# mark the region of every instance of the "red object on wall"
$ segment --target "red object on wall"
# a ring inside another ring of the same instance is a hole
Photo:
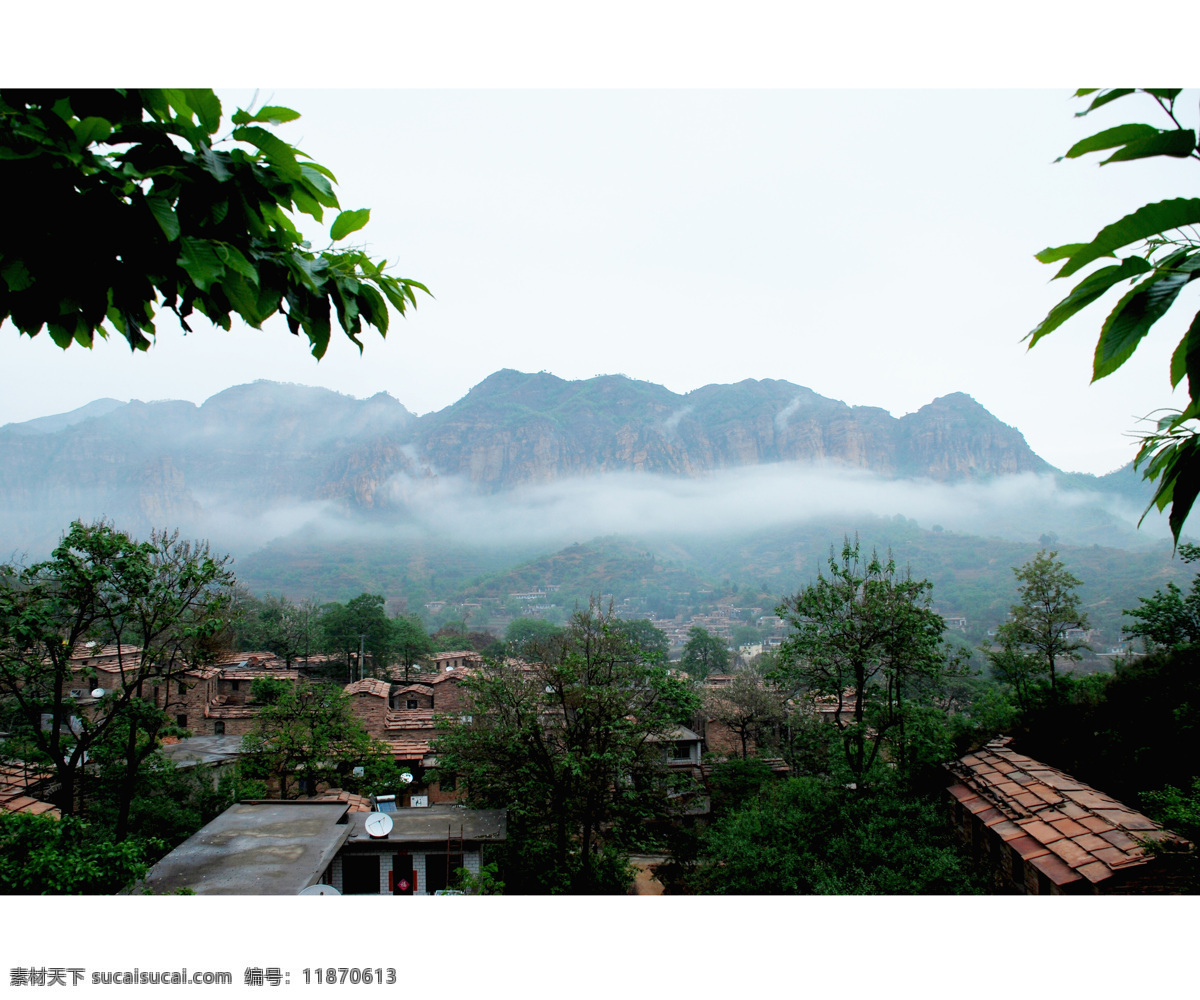
[[[389,871],[388,876],[388,891],[393,893],[394,889],[393,879],[395,873]]]

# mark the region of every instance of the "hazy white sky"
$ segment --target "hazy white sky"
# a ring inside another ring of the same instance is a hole
[[[163,316],[157,346],[137,357],[115,340],[86,353],[0,329],[0,423],[68,410],[97,397],[202,399],[228,386],[260,378],[324,385],[358,396],[386,390],[418,413],[444,407],[496,368],[544,369],[570,379],[617,371],[679,390],[745,378],[785,378],[847,402],[909,413],[941,394],[962,390],[1024,433],[1036,452],[1063,469],[1104,473],[1130,460],[1137,417],[1174,402],[1167,379],[1168,354],[1198,303],[1192,287],[1121,372],[1090,387],[1090,357],[1109,302],[1104,299],[1027,354],[1020,339],[1069,288],[1031,256],[1044,246],[1081,240],[1144,202],[1193,192],[1198,170],[1192,162],[1051,163],[1082,135],[1136,116],[1132,97],[1083,120],[1068,95],[1082,81],[1104,82],[1112,70],[1161,81],[1167,66],[1192,64],[1187,31],[1162,32],[1099,0],[1087,10],[1016,0],[1001,15],[936,0],[904,6],[862,3],[847,11],[751,0],[736,5],[618,0],[599,5],[540,2],[358,5],[346,24],[322,21],[303,3],[282,19],[270,7],[214,0],[201,18],[130,0],[127,22],[145,24],[143,36],[87,5],[70,5],[71,32],[53,31],[54,59],[38,49],[50,27],[34,5],[11,12],[10,35],[30,41],[9,51],[0,76],[6,84],[88,83],[124,64],[150,77],[236,84],[220,90],[227,111],[253,96],[294,107],[304,116],[283,133],[338,174],[343,207],[371,207],[367,248],[435,292],[383,342],[369,334],[363,358],[343,337],[319,365],[279,321],[265,331],[198,328],[186,338]]]
[[[1187,317],[1169,317],[1120,374],[1089,387],[1091,353],[1106,307],[1100,303],[1027,354],[1020,339],[1069,288],[1031,255],[1044,246],[1080,240],[1148,200],[1181,195],[1195,184],[1195,163],[1052,163],[1075,139],[1139,111],[1132,98],[1081,121],[1067,90],[310,90],[268,89],[259,98],[303,112],[282,134],[337,173],[344,208],[371,207],[373,219],[362,235],[372,253],[427,284],[435,294],[383,341],[369,334],[363,358],[343,336],[318,365],[279,320],[262,332],[236,327],[229,335],[200,321],[186,339],[167,313],[155,348],[134,357],[118,338],[91,351],[60,352],[47,337],[0,336],[0,367],[15,374],[0,401],[0,423],[67,410],[99,396],[202,399],[232,384],[263,378],[323,385],[358,396],[388,391],[417,413],[442,408],[495,369],[547,370],[568,379],[618,371],[684,392],[708,383],[754,378],[785,378],[851,404],[879,405],[900,416],[947,392],[964,391],[1025,434],[1035,451],[1062,469],[1107,473],[1133,456],[1127,432],[1139,416],[1170,402],[1166,358]],[[222,89],[226,110],[251,102],[253,89]],[[305,218],[316,246],[326,234]]]

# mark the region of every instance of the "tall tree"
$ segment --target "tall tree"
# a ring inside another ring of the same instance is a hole
[[[1102,229],[1089,241],[1048,248],[1035,255],[1043,263],[1062,263],[1054,278],[1069,278],[1099,260],[1114,258],[1126,248],[1138,251],[1088,273],[1027,336],[1031,347],[1085,307],[1128,280],[1133,286],[1119,299],[1102,325],[1094,356],[1093,382],[1115,372],[1129,359],[1155,323],[1171,308],[1185,286],[1200,275],[1200,242],[1194,227],[1200,223],[1200,198],[1177,198],[1145,205]],[[1190,400],[1184,411],[1167,411],[1152,433],[1142,435],[1134,467],[1143,467],[1144,478],[1158,482],[1150,505],[1162,510],[1170,503],[1169,525],[1177,541],[1200,487],[1200,315],[1196,314],[1171,356],[1169,370],[1172,388],[1187,376]],[[1156,156],[1200,160],[1195,128],[1185,128],[1179,118],[1178,89],[1080,89],[1075,96],[1092,98],[1080,117],[1136,92],[1148,97],[1169,123],[1165,128],[1139,123],[1112,126],[1075,143],[1061,159],[1071,159],[1095,152],[1108,152],[1101,165]]]
[[[1181,646],[1200,642],[1200,574],[1197,574],[1186,594],[1172,582],[1168,582],[1166,590],[1157,589],[1152,596],[1139,598],[1139,608],[1125,609],[1123,613],[1135,619],[1135,623],[1124,628],[1125,635],[1141,638],[1148,648]],[[1178,546],[1178,553],[1184,562],[1200,561],[1200,546],[1184,543]]]
[[[161,305],[174,312],[186,330],[188,317],[197,312],[228,331],[234,313],[255,328],[280,312],[294,335],[303,330],[315,358],[323,356],[331,335],[331,305],[344,332],[358,347],[364,323],[387,335],[389,302],[402,316],[423,284],[386,274],[386,261],[374,262],[358,249],[311,251],[291,216],[296,211],[322,222],[325,209],[339,209],[332,172],[278,137],[270,128],[300,117],[293,109],[270,106],[233,112],[230,132],[222,138],[222,105],[210,89],[27,90],[0,90],[0,181],[37,210],[12,214],[0,233],[0,316],[31,337],[46,329],[58,347],[91,346],[95,335],[108,336],[107,323],[139,351],[147,349],[155,333],[155,309]],[[366,225],[369,209],[339,211],[328,233],[335,244]]]
[[[724,639],[699,626],[691,626],[681,659],[681,667],[693,677],[703,679],[712,674],[721,672],[728,668],[731,656],[728,646]]]
[[[391,620],[393,634],[392,647],[404,671],[404,683],[409,681],[411,672],[419,668],[419,660],[431,651],[430,639],[420,619],[415,616],[401,616]]]
[[[706,716],[727,726],[740,738],[742,759],[747,759],[749,744],[752,739],[761,746],[764,736],[785,720],[784,702],[778,691],[774,690],[754,668],[747,667],[736,671],[729,685],[712,689],[705,695],[704,710]]]
[[[372,673],[379,674],[389,665],[395,654],[395,630],[385,611],[385,600],[383,596],[363,593],[343,605],[335,602],[324,607],[320,618],[324,651],[344,655],[348,671],[356,664],[360,648],[370,657]],[[366,664],[359,664],[360,671],[366,676]]]
[[[1063,660],[1076,661],[1080,659],[1079,649],[1086,648],[1086,642],[1068,637],[1068,630],[1088,628],[1087,615],[1080,610],[1077,589],[1083,582],[1070,573],[1057,557],[1057,552],[1043,549],[1029,562],[1012,570],[1020,582],[1018,590],[1021,601],[1010,608],[1011,619],[996,630],[1002,645],[1023,648],[1036,655],[1050,677],[1052,701],[1058,701],[1057,664]]]
[[[940,644],[945,622],[928,607],[931,584],[898,574],[892,557],[882,561],[875,552],[865,560],[857,538],[852,545],[846,538],[839,557],[830,549],[828,571],[777,607],[777,613],[791,625],[792,632],[783,643],[775,675],[795,689],[836,702],[836,725],[841,733],[846,763],[855,780],[859,782],[874,764],[886,735],[897,726],[903,735],[907,698],[920,678],[941,675],[948,665]]]
[[[470,723],[454,725],[434,742],[440,768],[465,778],[471,804],[508,808],[514,866],[526,888],[584,891],[622,891],[623,853],[643,831],[645,820],[667,814],[666,769],[659,741],[669,739],[676,726],[690,718],[698,703],[689,685],[669,673],[663,661],[633,643],[610,615],[593,602],[587,611],[577,611],[564,633],[547,638],[535,652],[533,666],[488,661],[464,681],[473,702]]]
[[[212,652],[206,641],[223,630],[232,577],[225,558],[213,556],[206,544],[181,541],[177,535],[154,534],[150,542],[138,542],[105,522],[86,525],[75,521],[48,560],[25,569],[0,567],[0,693],[13,707],[24,737],[37,759],[53,768],[60,789],[55,803],[67,814],[76,806],[76,776],[90,749],[108,737],[118,722],[126,727],[127,780],[122,791],[118,836],[124,835],[133,782],[141,762],[157,747],[159,734],[171,721],[152,701],[152,685],[170,685]],[[93,687],[95,671],[77,670],[71,658],[87,644],[117,644],[117,682],[98,700],[71,697],[71,689]]]
[[[261,695],[265,703],[256,717],[253,728],[243,739],[245,774],[253,778],[273,779],[279,782],[280,798],[297,798],[320,783],[339,784],[353,767],[386,755],[386,746],[371,738],[354,712],[344,691],[336,686],[303,682],[283,686],[253,689],[256,699]]]

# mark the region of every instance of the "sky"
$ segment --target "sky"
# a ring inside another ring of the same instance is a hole
[[[158,342],[147,354],[132,355],[119,336],[91,350],[60,351],[47,337],[0,336],[0,370],[19,373],[0,399],[0,424],[68,410],[99,397],[202,400],[231,385],[262,379],[321,385],[359,397],[385,390],[418,414],[446,407],[496,369],[545,370],[570,380],[617,372],[683,393],[709,383],[783,378],[854,405],[880,406],[899,416],[950,392],[964,391],[1024,434],[1035,452],[1062,469],[1104,474],[1131,460],[1138,418],[1181,399],[1169,390],[1168,355],[1198,303],[1190,288],[1121,372],[1090,386],[1091,357],[1101,322],[1116,295],[1091,307],[1028,353],[1021,339],[1071,286],[1032,256],[1045,246],[1080,241],[1146,202],[1185,194],[1195,187],[1196,164],[1153,161],[1097,167],[1099,158],[1053,163],[1076,140],[1101,128],[1162,113],[1129,98],[1082,120],[1070,88],[798,89],[430,88],[230,88],[218,90],[227,113],[255,101],[293,107],[303,116],[278,132],[336,173],[343,208],[370,207],[371,223],[352,238],[433,292],[383,340],[368,332],[363,355],[339,333],[319,364],[278,317],[259,332],[237,322],[229,334],[200,321],[186,337],[170,313],[160,314]],[[315,247],[326,244],[330,214],[322,226],[300,217]]]

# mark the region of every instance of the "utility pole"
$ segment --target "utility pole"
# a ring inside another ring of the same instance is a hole
[[[365,633],[360,633],[360,639],[359,662],[359,680],[364,679],[364,659]]]

